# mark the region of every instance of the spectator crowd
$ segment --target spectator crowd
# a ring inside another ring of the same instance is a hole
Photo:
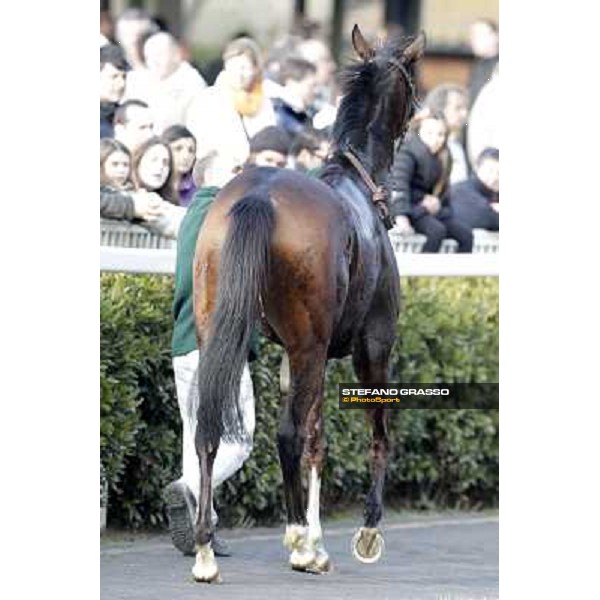
[[[112,23],[106,16],[102,26],[100,52],[100,217],[138,223],[154,233],[175,239],[186,210],[203,188],[219,189],[243,169],[253,165],[294,169],[313,174],[324,164],[330,150],[329,135],[340,99],[336,78],[337,67],[326,43],[308,31],[283,35],[268,49],[261,48],[249,35],[234,36],[224,48],[220,60],[202,72],[191,63],[185,45],[142,8],[128,8]],[[438,252],[445,238],[457,240],[459,253],[473,251],[473,229],[499,231],[499,161],[497,121],[498,109],[498,30],[496,24],[483,18],[470,25],[470,42],[475,58],[468,87],[450,81],[430,89],[397,151],[386,185],[391,193],[391,210],[397,232],[408,235],[416,232],[426,237],[423,252]]]

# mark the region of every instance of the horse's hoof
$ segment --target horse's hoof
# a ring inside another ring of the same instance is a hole
[[[294,570],[317,574],[323,574],[332,571],[331,563],[329,556],[324,547],[321,540],[306,540],[303,546],[295,549],[290,556],[290,564]]]
[[[334,570],[331,562],[329,556],[326,551],[322,549],[318,549],[316,555],[315,561],[311,567],[311,572],[319,574],[324,574]]]
[[[219,572],[218,567],[213,568],[199,567],[195,564],[192,570],[192,574],[195,581],[201,583],[221,583],[222,580]]]
[[[323,553],[317,552],[314,559],[309,562],[303,561],[302,564],[295,562],[295,558],[292,554],[290,558],[290,563],[294,571],[304,572],[314,574],[325,574],[331,572],[333,569],[332,564],[327,553]]]
[[[363,563],[368,564],[377,562],[383,553],[384,545],[384,541],[380,531],[376,528],[371,528],[361,527],[356,533],[352,540],[352,552],[356,559]]]
[[[303,571],[308,571],[315,561],[317,556],[315,551],[313,549],[305,548],[295,549],[290,556],[290,564],[294,570]]]
[[[217,563],[215,559],[210,543],[203,546],[199,547],[196,556],[196,561],[192,569],[192,574],[195,581],[207,583],[220,583],[221,579]]]

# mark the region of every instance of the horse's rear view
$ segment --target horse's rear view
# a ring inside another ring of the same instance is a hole
[[[362,383],[386,382],[399,307],[399,277],[388,235],[370,195],[376,182],[383,180],[391,164],[394,142],[401,136],[412,111],[413,90],[409,69],[423,52],[424,35],[406,43],[390,42],[378,49],[371,48],[355,26],[352,39],[361,62],[345,70],[344,95],[334,127],[334,151],[319,181],[291,171],[269,168],[249,168],[221,190],[206,219],[198,239],[194,269],[194,307],[200,348],[198,426],[195,439],[202,474],[193,576],[200,582],[220,579],[211,544],[212,467],[220,440],[241,440],[245,434],[237,397],[252,330],[260,325],[264,334],[283,346],[289,365],[289,379],[284,386],[278,440],[287,512],[287,524],[284,542],[290,551],[290,565],[297,570],[324,573],[332,567],[325,549],[319,517],[320,487],[325,447],[322,407],[326,359],[351,354],[357,377]],[[377,527],[382,515],[382,497],[388,447],[385,409],[375,408],[366,411],[373,430],[371,461],[372,485],[366,499],[364,523],[353,539],[353,553],[362,562],[375,562],[381,554],[384,542]],[[305,500],[301,480],[303,463],[309,474],[309,497]]]

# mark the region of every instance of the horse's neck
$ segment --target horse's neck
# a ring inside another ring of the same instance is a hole
[[[322,181],[342,195],[347,195],[350,189],[355,189],[360,192],[367,205],[370,193],[366,184],[354,166],[345,158],[335,155],[324,167],[319,177]],[[353,195],[356,195],[356,191],[352,191]]]
[[[393,160],[393,144],[376,139],[374,136],[370,136],[367,149],[363,151],[363,156],[365,157],[366,167],[372,179],[378,185],[382,184],[387,177]]]
[[[335,191],[353,227],[359,238],[372,239],[375,233],[378,218],[372,204],[370,191],[354,167],[348,161],[334,157],[325,167],[319,178]]]
[[[377,185],[381,185],[387,177],[392,162],[393,150],[393,145],[382,141],[379,136],[372,134],[368,136],[367,141],[359,145],[353,145],[347,142],[342,144],[338,151],[339,161],[343,161],[343,164],[351,177],[355,177],[357,173],[356,169],[347,158],[341,158],[345,150],[350,150],[360,163],[372,181]],[[365,180],[359,175],[361,182]]]

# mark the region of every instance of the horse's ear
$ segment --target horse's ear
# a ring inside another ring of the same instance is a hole
[[[352,43],[354,48],[358,55],[363,61],[367,61],[373,57],[375,53],[375,51],[370,44],[366,41],[361,32],[357,24],[355,24],[352,31]]]
[[[424,52],[425,47],[426,43],[426,37],[424,31],[421,31],[415,39],[404,51],[403,54],[407,62],[413,62],[421,58]]]

